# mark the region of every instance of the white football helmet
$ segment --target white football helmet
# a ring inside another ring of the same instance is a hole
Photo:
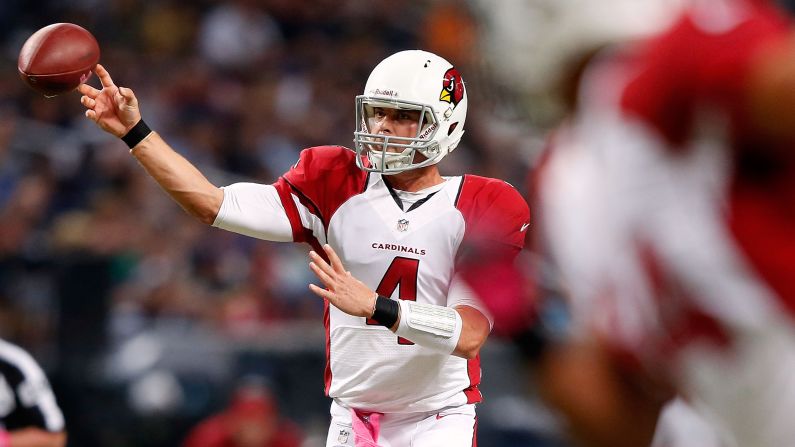
[[[467,109],[467,95],[463,80],[455,67],[444,59],[432,53],[419,50],[409,50],[396,53],[386,58],[375,67],[369,77],[362,95],[356,96],[356,121],[358,129],[354,131],[354,142],[357,155],[357,165],[364,170],[388,175],[435,164],[456,148],[462,138]],[[404,110],[420,111],[417,134],[410,138],[398,137],[371,133],[374,108],[389,108]],[[421,160],[414,160],[417,152],[425,157]]]

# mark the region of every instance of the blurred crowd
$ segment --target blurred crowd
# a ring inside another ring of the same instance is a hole
[[[311,279],[304,248],[260,242],[197,224],[183,213],[137,165],[120,141],[107,137],[84,118],[77,93],[46,99],[27,88],[15,72],[16,56],[25,39],[40,27],[56,22],[74,22],[92,31],[101,46],[101,61],[113,74],[118,85],[134,87],[148,124],[166,137],[176,149],[220,185],[241,181],[273,182],[295,162],[302,148],[324,144],[351,146],[355,98],[374,64],[399,49],[424,48],[455,62],[467,81],[471,100],[466,137],[454,156],[444,160],[443,173],[467,172],[502,178],[521,186],[539,139],[527,130],[522,111],[509,92],[491,77],[480,46],[477,2],[426,0],[397,3],[389,0],[311,1],[267,0],[101,0],[5,0],[0,3],[0,277],[0,335],[26,346],[68,389],[76,390],[73,382],[108,373],[114,377],[132,377],[151,352],[142,337],[154,330],[172,334],[172,342],[200,346],[198,333],[221,346],[265,343],[275,327],[297,327],[295,334],[322,349],[322,303],[306,289]],[[156,375],[140,383],[141,389],[154,389],[155,401],[135,401],[145,408],[162,408],[166,388]],[[213,369],[205,357],[190,361],[190,367]],[[109,368],[102,360],[111,355]]]
[[[476,20],[465,2],[412,2],[398,15],[389,1],[301,2],[270,0],[137,2],[121,0],[102,2],[5,2],[0,10],[0,20],[10,25],[2,28],[5,56],[0,81],[1,130],[0,205],[3,221],[0,251],[4,265],[2,295],[6,331],[18,337],[51,337],[59,284],[69,280],[53,271],[61,257],[92,256],[107,259],[106,303],[112,329],[125,336],[149,319],[159,317],[199,319],[238,336],[270,321],[318,317],[322,306],[305,292],[308,276],[303,257],[292,249],[251,241],[200,226],[188,220],[135,165],[120,142],[107,138],[85,122],[75,94],[46,100],[25,88],[12,68],[16,52],[31,31],[55,20],[75,22],[91,30],[100,42],[103,64],[116,73],[117,83],[136,87],[149,124],[170,139],[178,151],[221,184],[244,180],[271,182],[294,163],[301,148],[324,144],[351,145],[354,98],[374,63],[400,48],[426,48],[459,63],[475,97],[464,146],[444,169],[450,172],[475,172],[521,181],[525,171],[521,163],[499,163],[516,157],[516,129],[496,128],[490,120],[496,85],[490,83],[478,56]]]

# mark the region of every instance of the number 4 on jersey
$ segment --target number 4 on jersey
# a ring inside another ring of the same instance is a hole
[[[419,265],[419,260],[410,258],[400,257],[395,257],[385,273],[376,290],[379,295],[386,297],[390,297],[394,293],[395,289],[399,287],[398,298],[404,300],[416,301],[417,297],[417,281]],[[415,343],[398,336],[398,343],[405,345],[412,345]],[[377,325],[378,323],[371,319],[367,319],[367,325]]]

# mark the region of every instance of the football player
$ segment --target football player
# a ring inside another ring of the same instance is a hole
[[[560,374],[552,394],[595,445],[612,435],[619,446],[629,432],[648,441],[655,426],[652,416],[669,389],[678,392],[712,424],[724,445],[769,446],[795,445],[795,431],[787,416],[795,407],[795,379],[790,372],[795,362],[795,288],[791,279],[795,271],[795,175],[794,129],[795,51],[791,21],[768,0],[692,1],[669,28],[657,36],[591,59],[580,81],[576,108],[540,174],[540,216],[552,255],[568,276],[580,329],[585,334],[551,364]],[[601,399],[579,400],[577,391],[565,386],[582,376],[583,365],[591,365],[587,377]]]
[[[333,400],[327,446],[354,445],[407,446],[471,446],[476,436],[475,404],[481,401],[479,351],[491,329],[490,317],[457,276],[456,262],[483,254],[513,258],[522,248],[529,217],[528,207],[516,190],[503,181],[470,175],[442,177],[436,164],[456,148],[463,134],[468,102],[465,84],[458,70],[445,59],[426,51],[410,50],[391,55],[373,68],[361,96],[356,97],[354,150],[338,146],[308,147],[294,166],[271,185],[244,183],[218,188],[143,123],[133,90],[116,86],[102,65],[95,69],[103,87],[80,86],[87,117],[112,134],[123,139],[149,174],[185,209],[204,223],[261,239],[309,243],[311,267],[323,285],[309,287],[326,302],[325,323],[327,331],[325,391]]]

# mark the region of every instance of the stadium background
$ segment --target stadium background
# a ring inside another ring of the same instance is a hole
[[[457,151],[443,162],[443,173],[467,172],[507,179],[524,192],[528,169],[541,144],[542,134],[527,123],[544,111],[529,109],[494,77],[480,36],[484,26],[482,4],[475,1],[316,0],[162,1],[122,0],[2,0],[0,8],[0,335],[29,349],[47,371],[66,416],[71,446],[177,446],[194,423],[223,407],[236,383],[253,375],[268,381],[283,414],[302,426],[309,446],[322,445],[328,421],[328,400],[322,395],[323,348],[322,304],[305,287],[312,280],[303,246],[279,245],[236,236],[195,223],[168,199],[136,164],[121,142],[109,137],[84,118],[77,93],[44,100],[20,81],[15,65],[20,46],[33,31],[52,22],[74,22],[92,31],[100,42],[102,61],[119,84],[135,89],[148,123],[217,184],[245,181],[271,182],[296,161],[300,148],[321,144],[351,145],[354,115],[353,104],[371,68],[386,55],[405,48],[425,48],[454,61],[463,74],[471,94],[466,137]],[[515,359],[511,347],[492,339],[483,353],[485,403],[480,406],[479,443],[484,446],[563,446],[554,418],[534,398],[522,364]]]

